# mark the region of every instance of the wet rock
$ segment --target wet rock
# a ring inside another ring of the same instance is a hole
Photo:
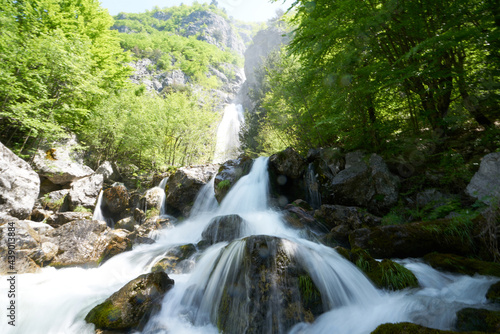
[[[365,249],[373,256],[377,258],[394,258],[421,257],[431,252],[450,253],[465,256],[476,256],[481,259],[489,261],[493,260],[493,254],[490,250],[489,242],[484,237],[482,231],[483,222],[481,219],[467,220],[442,219],[428,222],[418,222],[402,225],[379,226],[371,228],[360,228],[350,234],[349,239],[351,247]]]
[[[321,202],[325,204],[334,204],[334,198],[333,191],[331,184],[334,178],[339,172],[345,168],[345,160],[339,148],[320,148],[318,149],[312,149],[308,152],[307,161],[311,163],[319,186],[318,190],[321,196]],[[307,167],[311,169],[311,166]]]
[[[202,238],[207,241],[209,245],[224,241],[231,241],[239,237],[240,237],[242,230],[246,224],[242,218],[238,215],[228,215],[226,216],[221,216],[213,218],[209,224],[205,229],[202,234]]]
[[[382,214],[388,211],[397,201],[400,183],[399,178],[391,173],[386,164],[380,156],[373,154],[370,156],[366,156],[359,152],[354,152],[346,154],[346,162],[345,169],[340,172],[335,176],[330,185],[334,195],[334,200],[336,204],[365,207],[371,212],[375,214]]]
[[[74,212],[77,207],[82,207],[87,209],[94,210],[100,190],[102,189],[103,183],[103,176],[100,174],[94,174],[90,176],[80,179],[76,181],[71,184],[71,188],[68,195],[66,199],[68,203],[69,210]]]
[[[37,173],[33,171],[29,164],[17,156],[0,142],[0,211],[6,214],[22,219],[28,218],[34,206],[40,190],[40,179]]]
[[[128,237],[129,233],[130,232],[122,229],[117,229],[110,231],[109,236],[108,236],[110,240],[99,259],[100,265],[112,257],[119,254],[132,249],[132,241]]]
[[[240,156],[239,158],[232,160],[227,161],[220,166],[214,181],[214,186],[215,196],[218,202],[221,203],[223,199],[234,185],[242,176],[247,175],[250,171],[253,164],[253,160],[247,156]]]
[[[60,142],[49,144],[44,144],[42,149],[39,150],[35,156],[33,162],[38,173],[55,184],[62,185],[68,185],[74,181],[89,176],[95,172],[91,168],[83,164],[83,155],[81,151],[75,135],[73,135],[58,141]]]
[[[161,307],[161,302],[164,294],[172,288],[174,284],[173,280],[169,278],[167,274],[163,272],[156,272],[142,275],[133,280],[112,295],[102,303],[93,308],[85,317],[85,321],[89,323],[93,323],[98,329],[126,331],[138,328],[140,325],[144,325],[153,312]]]
[[[456,328],[460,331],[476,331],[492,333],[496,333],[500,332],[500,311],[494,311],[483,309],[466,308],[457,312],[457,319]]]
[[[55,228],[56,228],[67,223],[78,220],[88,220],[92,219],[92,212],[63,212],[61,213],[56,213],[47,218],[46,223]]]
[[[398,323],[392,324],[394,323],[383,324],[377,327],[372,333],[373,334],[432,334],[450,334],[457,333],[451,331],[432,329],[434,328],[429,328],[419,325],[411,323],[403,322],[405,323]]]
[[[189,262],[189,258],[196,253],[197,249],[193,244],[188,244],[186,245],[178,246],[171,249],[164,255],[164,257],[154,264],[151,270],[152,272],[163,271],[169,274],[182,274],[188,272],[194,266],[194,262],[190,261]]]
[[[167,206],[167,210],[173,214],[188,213],[194,202],[195,198],[202,186],[208,182],[214,173],[216,173],[218,166],[216,165],[206,165],[204,166],[179,168],[169,179],[166,186],[167,198],[166,196]]]
[[[134,217],[129,217],[122,219],[115,223],[114,228],[117,229],[123,229],[127,230],[131,232],[134,231],[134,227],[136,224]]]
[[[416,276],[409,270],[397,263],[388,259],[377,261],[366,251],[361,249],[354,249],[351,251],[341,247],[337,247],[336,251],[354,264],[367,275],[370,280],[378,287],[383,289],[398,290],[409,288],[414,288],[419,286]]]
[[[495,276],[500,277],[500,264],[492,262],[483,261],[464,257],[452,254],[429,253],[423,257],[424,261],[434,268],[439,270],[473,276],[473,275],[477,274],[489,276]]]
[[[500,303],[500,282],[493,284],[489,289],[486,295],[487,300],[494,303]]]
[[[473,177],[466,189],[467,194],[486,203],[491,204],[500,197],[500,151],[495,153],[490,153],[482,158],[479,170]]]
[[[303,177],[307,165],[306,160],[290,147],[285,150],[273,155],[269,159],[269,172],[271,192],[271,196],[277,200],[278,206],[283,207],[297,199],[305,198],[306,191]]]
[[[103,203],[106,208],[110,213],[114,214],[118,214],[125,210],[129,206],[130,195],[127,189],[124,185],[120,184],[116,184],[111,187],[104,190],[103,195]]]
[[[251,236],[226,247],[237,247],[243,243],[243,259],[240,264],[232,262],[225,285],[220,287],[222,295],[219,308],[212,320],[221,332],[234,333],[264,333],[273,332],[278,327],[283,334],[298,322],[311,322],[324,311],[319,291],[309,275],[296,258],[288,254],[286,250],[286,242],[276,237],[264,236]]]
[[[328,233],[328,228],[317,220],[311,215],[312,211],[306,211],[303,207],[296,205],[297,201],[293,203],[286,206],[283,212],[283,218],[287,224],[293,228],[300,229],[306,227],[316,232],[321,233]]]

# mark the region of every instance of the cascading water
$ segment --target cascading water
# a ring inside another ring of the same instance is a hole
[[[236,158],[239,154],[239,149],[240,145],[239,134],[242,124],[244,123],[243,108],[241,104],[229,104],[225,107],[223,117],[218,127],[216,145],[213,163],[222,163],[228,160]]]
[[[341,257],[331,248],[303,239],[296,230],[286,227],[278,213],[270,209],[267,202],[268,190],[267,158],[259,158],[254,163],[251,172],[236,183],[219,206],[214,201],[212,188],[208,186],[199,195],[190,218],[170,229],[161,231],[154,244],[137,246],[131,251],[115,256],[98,268],[89,269],[73,268],[64,269],[44,268],[41,273],[18,275],[18,324],[14,329],[4,321],[0,322],[0,333],[94,333],[94,327],[83,320],[91,309],[138,275],[149,272],[154,263],[173,247],[190,243],[197,244],[202,238],[202,233],[214,217],[237,214],[245,221],[244,227],[236,240],[214,244],[198,254],[195,267],[189,274],[169,274],[175,281],[174,287],[164,298],[161,311],[150,319],[142,333],[218,333],[221,326],[227,328],[243,328],[254,325],[244,315],[250,314],[259,321],[263,329],[275,328],[275,333],[370,333],[381,323],[409,321],[436,328],[449,329],[453,326],[455,311],[463,307],[485,307],[485,294],[488,287],[499,279],[489,277],[443,274],[418,261],[400,261],[406,267],[414,272],[422,288],[393,292],[378,290],[355,266]],[[307,323],[307,312],[297,313],[303,315],[299,323],[282,322],[300,301],[300,292],[290,284],[293,280],[306,289],[310,299],[318,298],[311,286],[319,291],[321,302],[307,306],[319,315],[313,323]],[[8,295],[3,277],[0,295]],[[283,270],[288,270],[289,280],[280,279]],[[279,291],[291,292],[287,296]],[[286,297],[287,304],[279,300]],[[5,320],[5,307],[1,316]]]
[[[319,184],[317,180],[316,175],[314,168],[314,163],[309,163],[305,176],[305,186],[307,191],[306,195],[306,199],[309,204],[315,209],[320,208],[321,204],[321,198],[319,190]]]
[[[93,215],[93,220],[98,220],[106,222],[107,226],[113,227],[114,223],[113,219],[105,217],[102,209],[103,193],[105,193],[101,190],[98,197],[98,200],[95,207]]]
[[[168,215],[166,213],[167,207],[165,189],[166,185],[168,181],[168,177],[164,177],[158,186],[158,188],[162,190],[161,195],[159,201],[161,201],[160,213],[160,217],[168,217]]]

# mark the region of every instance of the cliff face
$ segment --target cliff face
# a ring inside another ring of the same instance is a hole
[[[248,96],[249,91],[258,84],[255,73],[263,64],[265,60],[272,52],[277,50],[284,44],[288,44],[290,40],[290,37],[284,29],[278,26],[272,26],[268,28],[260,31],[253,37],[253,42],[246,50],[244,54],[245,60],[244,68],[246,79],[238,95],[238,99],[245,109],[251,111],[254,109],[254,104]]]

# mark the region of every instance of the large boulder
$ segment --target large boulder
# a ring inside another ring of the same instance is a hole
[[[68,223],[58,228],[48,231],[45,235],[47,240],[57,245],[59,250],[57,254],[50,263],[51,266],[58,267],[80,266],[89,267],[97,267],[105,258],[109,258],[109,253],[117,254],[117,252],[111,249],[114,245],[124,251],[130,249],[131,245],[130,241],[126,239],[122,233],[117,233],[113,231],[107,226],[105,222],[88,220],[81,220]],[[125,245],[120,244],[125,243]]]
[[[345,168],[345,159],[340,149],[336,148],[321,148],[308,150],[307,161],[310,163],[308,167],[308,172],[313,174],[318,184],[318,190],[321,196],[321,203],[326,204],[334,204],[333,190],[331,188],[331,184],[334,178],[339,172]]]
[[[103,195],[103,203],[106,208],[110,213],[114,214],[118,214],[127,209],[129,205],[130,195],[127,189],[124,185],[120,184],[116,184],[111,187],[104,190]]]
[[[39,193],[40,187],[40,179],[37,173],[35,173],[28,163],[18,157],[0,142],[0,211],[9,215],[22,219],[28,218],[33,208]]]
[[[306,160],[292,148],[288,148],[269,157],[269,172],[271,191],[271,196],[277,200],[278,206],[283,207],[297,199],[303,199],[306,195],[304,180],[304,175],[307,165]]]
[[[229,160],[224,163],[220,166],[214,181],[214,186],[215,196],[218,202],[221,203],[223,199],[238,180],[243,176],[247,175],[250,171],[253,164],[253,160],[247,156],[241,156],[238,158],[233,160]]]
[[[83,155],[79,149],[79,145],[76,139],[76,136],[73,135],[63,139],[56,143],[48,144],[44,144],[35,156],[33,161],[36,169],[38,171],[39,175],[44,177],[54,184],[63,185],[67,185],[76,180],[89,176],[95,172],[91,168],[83,164]]]
[[[489,242],[483,236],[483,220],[478,218],[472,221],[455,219],[444,219],[426,222],[418,222],[402,225],[377,226],[370,228],[363,228],[353,231],[349,236],[349,241],[352,248],[361,248],[367,250],[374,258],[397,258],[420,257],[433,252],[457,254],[463,256],[476,256],[484,260],[492,261],[493,255]]]
[[[479,170],[472,178],[466,189],[467,194],[484,202],[492,204],[496,199],[497,203],[500,196],[500,152],[496,152],[485,155],[481,161]]]
[[[100,165],[96,170],[95,173],[103,175],[104,182],[112,179],[116,177],[112,164],[108,161],[106,161]]]
[[[404,322],[402,323],[391,323],[383,324],[377,327],[371,334],[410,334],[408,333],[417,334],[453,334],[457,332],[452,331],[443,330],[439,330],[432,328],[430,328],[419,325],[412,323]]]
[[[122,332],[137,329],[140,325],[144,325],[152,313],[160,307],[163,296],[173,287],[174,283],[165,272],[154,272],[156,273],[144,274],[129,282],[118,291],[113,294],[102,303],[96,306],[89,312],[85,318],[86,322],[94,324],[97,329],[116,331]]]
[[[87,209],[94,210],[100,190],[102,189],[103,183],[103,174],[92,174],[91,176],[80,179],[76,181],[71,184],[71,188],[68,195],[66,199],[70,211],[74,211],[78,207],[82,207]]]
[[[69,189],[63,189],[61,190],[60,190],[49,192],[43,195],[44,196],[39,199],[39,201],[44,209],[48,210],[57,211],[61,209],[62,208],[65,201],[65,197],[69,194]]]
[[[46,223],[55,228],[56,228],[67,223],[78,220],[92,219],[92,212],[63,212],[61,213],[57,213],[53,214],[46,219]]]
[[[331,182],[331,186],[334,196],[335,204],[348,205],[364,207],[375,214],[382,214],[386,212],[397,202],[400,183],[399,178],[391,173],[383,159],[379,156],[375,154],[366,156],[360,152],[354,152],[346,154],[346,162],[345,169],[338,173]]]
[[[139,207],[146,209],[146,210],[153,209],[160,211],[166,196],[165,191],[165,190],[159,187],[155,187],[146,191],[146,192],[141,200],[141,206]]]
[[[496,311],[484,309],[465,308],[457,312],[457,319],[456,328],[461,332],[469,331],[473,331],[489,333],[496,333],[500,332],[500,311]]]
[[[168,211],[174,214],[183,214],[187,216],[201,187],[203,187],[217,171],[218,165],[209,164],[203,166],[179,168],[169,179],[166,186],[167,197],[166,198]]]

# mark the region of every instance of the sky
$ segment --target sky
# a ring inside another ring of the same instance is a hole
[[[217,0],[219,7],[224,7],[228,15],[238,20],[258,22],[263,22],[275,16],[276,10],[280,8],[286,11],[293,0],[286,0],[284,5],[283,0],[274,3],[270,3],[269,0]],[[156,5],[161,8],[168,7],[177,6],[183,3],[187,5],[192,4],[195,0],[107,0],[100,0],[103,8],[107,8],[111,15],[116,15],[121,12],[138,13],[153,9]],[[212,0],[198,0],[199,3],[210,3]]]

